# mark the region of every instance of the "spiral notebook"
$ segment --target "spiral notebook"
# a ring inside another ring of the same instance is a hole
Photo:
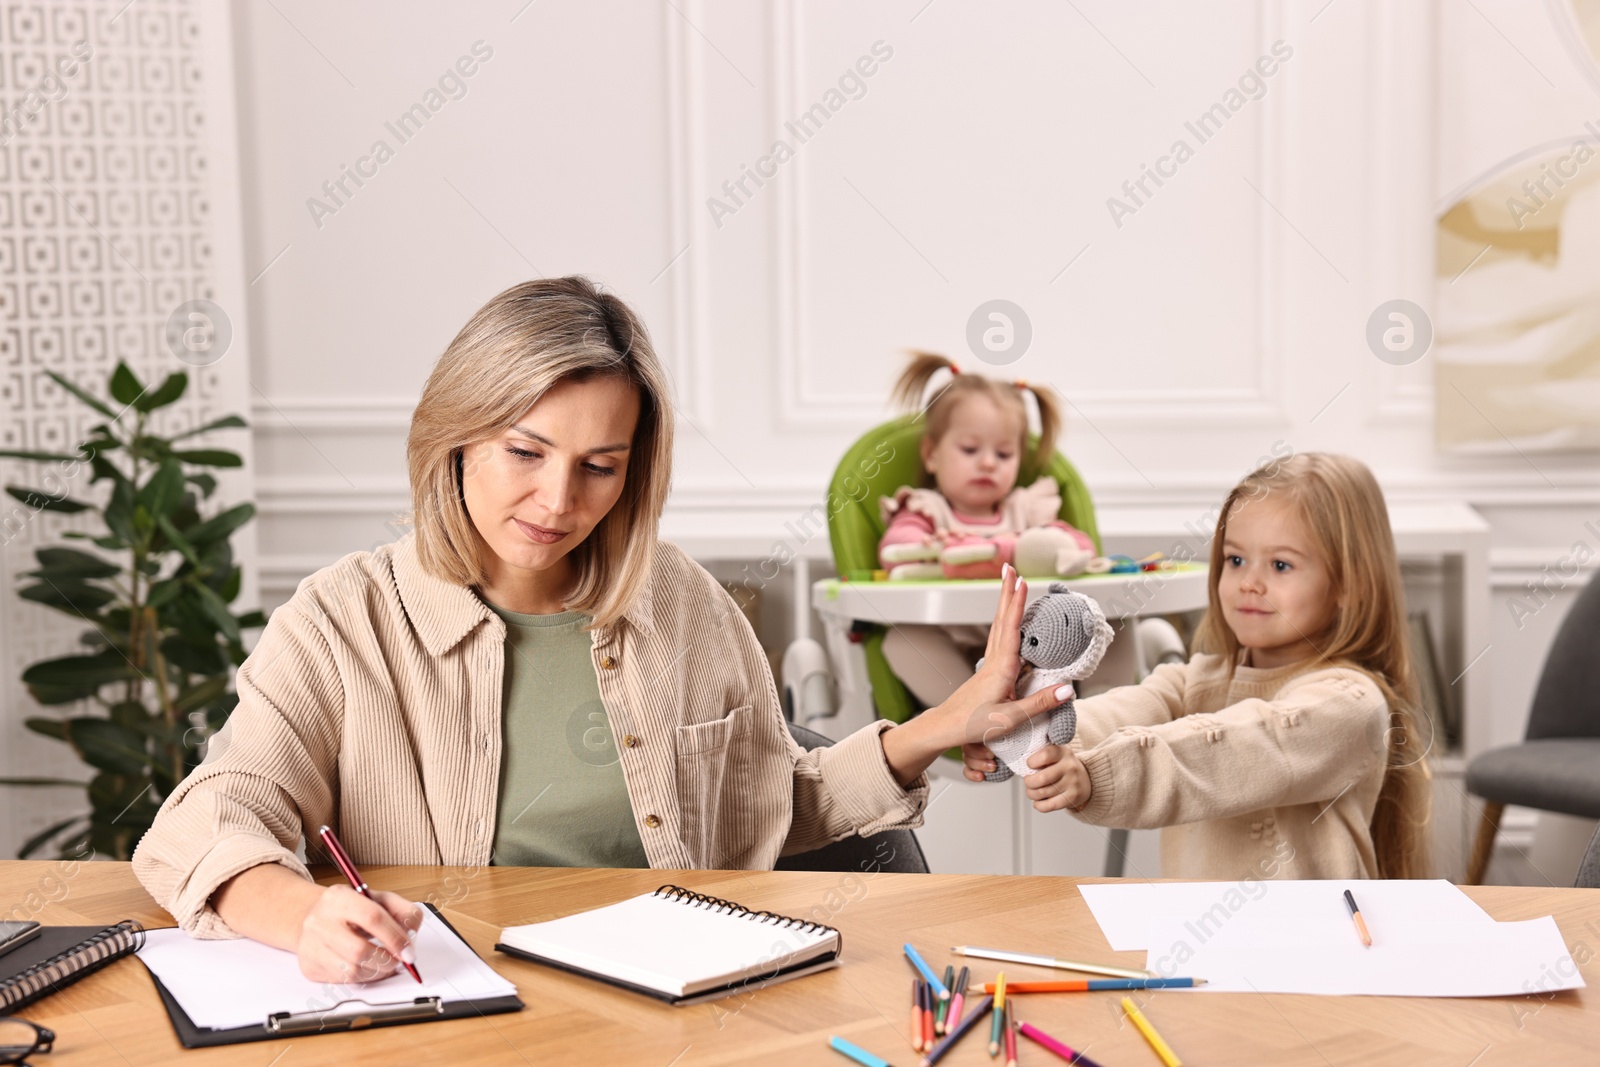
[[[109,927],[44,927],[37,937],[0,957],[0,1016],[9,1014],[63,988],[120,958],[136,951],[143,944],[144,930],[138,923],[128,920]]]
[[[677,1004],[690,1004],[759,988],[836,966],[843,945],[839,930],[821,924],[746,908],[735,903],[668,885],[612,905],[541,923],[505,928],[495,949],[518,957],[596,979]]]

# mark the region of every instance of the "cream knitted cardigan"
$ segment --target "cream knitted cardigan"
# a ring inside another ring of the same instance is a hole
[[[1161,829],[1161,876],[1195,879],[1376,877],[1377,866],[1369,827],[1385,773],[1390,722],[1386,700],[1371,677],[1355,668],[1301,664],[1270,670],[1237,667],[1230,682],[1225,658],[1198,654],[1189,663],[1162,665],[1143,682],[1077,701],[1078,731],[1072,745],[1090,775],[1092,795],[1078,817],[1095,825]]]

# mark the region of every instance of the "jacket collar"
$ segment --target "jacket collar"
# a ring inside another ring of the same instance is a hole
[[[414,533],[409,533],[392,545],[391,552],[397,592],[414,629],[431,655],[442,657],[481,623],[491,619],[498,619],[473,589],[433,576],[423,569],[416,551]],[[651,632],[653,578],[656,560],[653,556],[651,570],[647,574],[639,594],[624,614],[624,621],[644,633]],[[596,631],[595,640],[597,644],[611,637],[612,629],[603,627]]]

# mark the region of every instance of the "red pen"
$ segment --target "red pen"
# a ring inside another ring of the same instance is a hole
[[[318,832],[328,852],[355,891],[370,900],[374,899],[366,883],[329,826],[323,825]],[[415,966],[401,959],[401,964],[420,985],[422,980]]]

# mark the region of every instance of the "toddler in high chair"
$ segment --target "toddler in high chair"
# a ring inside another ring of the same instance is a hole
[[[1038,811],[1068,810],[1092,825],[1161,829],[1161,876],[1195,879],[1418,877],[1426,875],[1430,738],[1418,734],[1418,704],[1395,549],[1382,492],[1367,466],[1349,457],[1309,452],[1273,462],[1248,475],[1225,499],[1211,545],[1209,606],[1196,637],[1197,653],[1189,663],[1160,666],[1142,682],[1076,701],[1077,734],[1068,746],[1047,745],[1028,759],[1027,794]],[[978,782],[996,763],[984,745],[965,748],[966,777]]]
[[[964,373],[948,357],[915,351],[894,389],[894,399],[907,409],[918,409],[929,381],[942,370],[953,376],[926,407],[920,452],[924,486],[903,486],[878,502],[887,528],[879,546],[879,560],[891,578],[998,578],[1007,563],[1025,578],[1065,576],[1081,572],[1095,553],[1092,538],[1057,517],[1062,502],[1056,479],[1045,474],[1021,489],[1016,484],[1027,442],[1028,418],[1022,394],[1032,392],[1039,411],[1040,432],[1032,456],[1043,461],[1052,454],[1060,418],[1058,402],[1051,389]],[[890,628],[882,648],[889,666],[925,706],[941,704],[970,675],[987,642],[988,628],[977,625],[903,625]]]

